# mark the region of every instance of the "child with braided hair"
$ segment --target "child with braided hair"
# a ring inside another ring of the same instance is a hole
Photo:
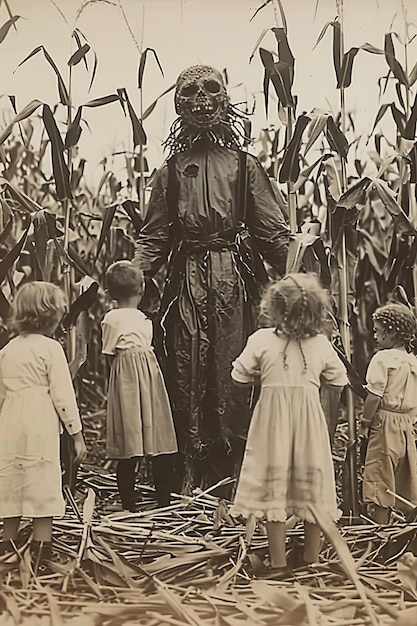
[[[328,430],[319,395],[320,379],[324,379],[339,396],[348,381],[344,366],[322,330],[329,304],[327,293],[313,274],[292,273],[269,286],[262,301],[263,317],[269,319],[270,327],[259,329],[250,336],[243,351],[233,364],[232,377],[237,384],[252,384],[260,378],[261,391],[251,420],[243,463],[231,512],[233,516],[254,517],[266,521],[271,568],[286,571],[286,517],[292,514],[304,521],[305,538],[303,559],[305,563],[318,562],[320,547],[320,530],[309,507],[311,502],[336,521],[340,515],[337,507],[334,474]]]
[[[409,307],[398,303],[389,303],[377,309],[373,315],[374,337],[379,349],[370,361],[366,376],[366,387],[367,391],[361,423],[361,433],[369,438],[365,460],[363,483],[363,499],[365,503],[372,503],[374,507],[373,517],[378,524],[388,524],[390,508],[395,506],[401,510],[401,502],[396,502],[395,493],[417,505],[417,456],[413,426],[413,422],[417,417],[417,357],[408,351],[416,332],[416,320]]]

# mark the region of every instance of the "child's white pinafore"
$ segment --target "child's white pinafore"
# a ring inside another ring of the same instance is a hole
[[[270,327],[257,331],[249,337],[246,347],[233,364],[232,377],[239,382],[253,382],[256,376],[260,374],[261,386],[260,395],[251,420],[243,463],[231,512],[235,516],[241,515],[246,518],[252,515],[271,521],[284,521],[292,514],[311,522],[315,522],[307,503],[312,502],[336,521],[340,516],[337,506],[334,473],[327,425],[319,397],[320,379],[321,375],[328,383],[344,387],[348,382],[345,369],[327,338],[322,334],[301,340],[306,366],[298,344],[294,339],[287,344],[287,337],[276,333]],[[284,367],[284,350],[286,345],[286,367]]]
[[[107,453],[109,458],[118,459],[131,458],[137,456],[166,454],[177,452],[177,442],[169,400],[160,368],[152,347],[152,323],[140,310],[129,308],[120,308],[109,311],[102,320],[103,343],[102,353],[113,356],[109,379],[107,409]]]
[[[65,510],[62,488],[60,457],[60,443],[61,421],[71,436],[81,430],[81,424],[67,361],[61,345],[56,341],[40,334],[26,334],[12,339],[0,352],[0,400],[2,404],[0,415],[0,517],[39,517],[62,516]]]

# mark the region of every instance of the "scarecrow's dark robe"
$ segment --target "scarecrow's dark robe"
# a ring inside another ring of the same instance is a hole
[[[156,174],[146,216],[136,244],[135,260],[150,278],[167,262],[167,275],[156,325],[156,349],[162,365],[171,402],[180,450],[189,458],[206,459],[211,467],[218,465],[218,470],[210,478],[211,482],[229,469],[220,461],[229,442],[245,436],[249,420],[249,389],[247,393],[234,389],[230,374],[233,360],[240,354],[250,333],[255,331],[260,292],[268,278],[259,254],[282,275],[285,271],[288,237],[288,229],[268,178],[257,160],[249,154],[206,142],[173,156]]]

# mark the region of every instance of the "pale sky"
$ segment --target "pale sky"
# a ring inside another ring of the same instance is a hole
[[[75,48],[70,36],[77,10],[85,5],[76,23],[96,52],[99,60],[96,79],[90,93],[87,92],[89,77],[81,63],[75,67],[73,77],[73,102],[76,107],[90,99],[113,93],[117,88],[126,87],[137,112],[140,107],[136,84],[139,56],[138,47],[155,49],[165,74],[161,76],[152,56],[148,57],[143,94],[144,109],[161,93],[173,83],[181,70],[193,64],[202,63],[227,69],[232,103],[248,100],[250,107],[255,96],[258,100],[254,131],[270,124],[280,125],[273,104],[268,122],[264,114],[262,90],[263,69],[257,53],[249,66],[249,58],[262,31],[276,25],[272,5],[264,9],[250,22],[252,16],[263,1],[243,0],[83,0],[8,0],[13,14],[22,16],[0,46],[0,94],[16,95],[19,110],[35,97],[52,105],[58,101],[55,75],[42,55],[38,54],[16,70],[17,65],[38,45],[43,44],[60,69],[65,81],[68,75],[67,61]],[[318,47],[313,47],[324,25],[337,15],[335,0],[282,0],[287,20],[289,42],[296,61],[293,93],[299,97],[298,113],[316,108],[337,111],[339,95],[336,89],[332,59],[332,31],[330,27]],[[411,36],[417,32],[417,0],[345,0],[345,50],[368,42],[383,49],[384,34],[392,30],[402,37],[404,33],[402,5],[406,8]],[[88,177],[94,177],[100,169],[97,164],[104,155],[131,147],[130,123],[116,102],[101,109],[84,110],[89,129],[85,128],[79,144],[80,154],[88,160]],[[377,79],[388,71],[384,57],[360,51],[355,60],[352,85],[346,92],[347,108],[353,112],[358,132],[369,132],[379,107]],[[154,112],[144,123],[149,145],[148,152],[151,168],[158,166],[164,157],[160,146],[175,116],[172,92],[159,102]],[[10,103],[4,96],[0,101],[0,127],[4,127],[11,115]],[[417,39],[409,47],[409,71],[417,58]],[[270,33],[262,42],[263,47],[275,50],[274,38]],[[0,3],[0,25],[8,20],[5,4]],[[399,61],[404,65],[403,47],[396,41]],[[391,102],[396,96],[388,90],[381,102]],[[127,27],[120,5],[123,9],[136,43]],[[392,140],[396,136],[392,125]],[[67,20],[66,24],[58,8]]]

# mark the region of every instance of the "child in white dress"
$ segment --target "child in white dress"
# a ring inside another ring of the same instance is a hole
[[[293,273],[268,287],[262,302],[263,314],[269,317],[271,327],[258,330],[250,336],[243,351],[233,364],[232,377],[239,384],[253,384],[260,380],[260,395],[251,420],[244,457],[231,514],[248,518],[252,516],[266,521],[271,568],[286,571],[286,543],[285,519],[292,514],[303,520],[305,533],[304,561],[311,564],[318,561],[320,546],[320,531],[309,508],[310,501],[336,521],[340,515],[337,506],[333,466],[327,425],[319,397],[320,376],[339,394],[348,381],[345,369],[328,339],[320,332],[328,304],[328,296],[314,275]]]
[[[53,284],[39,281],[25,284],[17,292],[11,307],[13,328],[18,334],[0,352],[0,516],[4,518],[3,539],[0,545],[0,553],[13,552],[13,544],[17,538],[21,517],[33,518],[33,538],[31,544],[31,552],[34,563],[38,565],[43,559],[50,559],[53,517],[64,515],[65,505],[62,493],[60,458],[60,435],[63,425],[73,440],[76,462],[82,461],[86,455],[86,450],[79,413],[67,361],[60,343],[51,338],[64,313],[66,304],[63,292]]]
[[[397,303],[390,303],[377,309],[373,315],[374,334],[379,350],[372,358],[367,369],[366,380],[367,398],[366,396],[361,424],[362,434],[369,437],[365,461],[363,481],[363,496],[364,502],[373,504],[373,517],[378,524],[388,524],[390,507],[402,508],[401,501],[397,502],[392,493],[396,493],[417,506],[417,457],[413,424],[417,417],[417,357],[407,351],[416,331],[416,321],[412,312],[404,305]]]
[[[173,453],[177,452],[177,441],[169,401],[161,371],[152,347],[152,322],[137,308],[143,292],[144,282],[142,271],[126,259],[112,264],[106,272],[107,289],[111,299],[117,301],[117,307],[106,314],[102,322],[102,352],[111,359],[107,407],[107,453],[110,459],[117,459],[116,475],[119,493],[123,508],[132,511],[136,511],[135,480],[138,462],[143,456],[150,456],[155,487],[159,506],[167,506],[170,502],[172,471],[171,462]]]

